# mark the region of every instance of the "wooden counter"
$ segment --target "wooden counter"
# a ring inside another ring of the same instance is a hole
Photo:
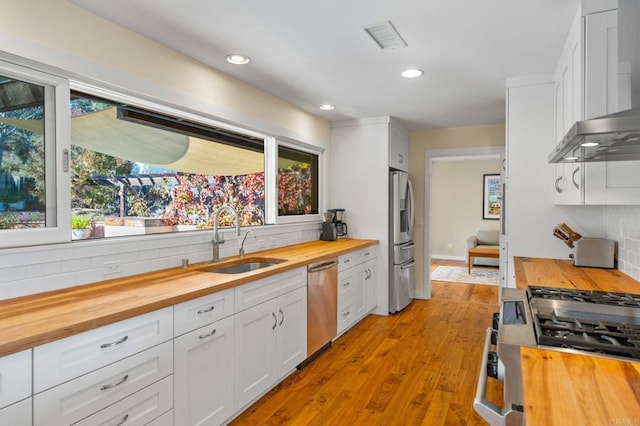
[[[570,260],[520,257],[514,257],[514,263],[516,278],[516,284],[518,288],[525,288],[529,285],[566,288],[573,288],[602,291],[628,292],[634,294],[640,294],[640,283],[632,278],[616,269],[609,269],[578,267],[574,266]]]
[[[277,265],[241,274],[222,274],[200,271],[213,265],[211,262],[191,265],[188,269],[174,268],[60,290],[0,301],[0,356],[5,355],[105,325],[249,282],[362,248],[377,244],[377,240],[344,239],[335,241],[317,241],[247,254],[244,258],[268,258],[285,260]],[[220,266],[237,262],[239,258],[234,256],[214,264]]]
[[[521,353],[526,425],[563,425],[567,424],[586,425],[640,425],[640,362],[612,360],[594,356],[571,354],[557,351],[523,347]],[[531,285],[633,293],[640,294],[640,283],[618,270],[575,267],[570,260],[565,260],[516,257],[514,261],[517,285],[520,289]]]

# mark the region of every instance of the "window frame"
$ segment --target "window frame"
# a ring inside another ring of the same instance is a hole
[[[49,244],[71,240],[70,209],[70,175],[69,171],[70,137],[70,120],[69,107],[70,85],[69,80],[24,66],[2,60],[0,64],[0,74],[23,81],[44,86],[45,90],[44,116],[45,184],[46,199],[45,206],[47,224],[51,219],[51,215],[55,215],[55,225],[47,225],[43,228],[21,229],[5,229],[0,231],[0,248]]]
[[[324,151],[319,148],[287,140],[283,138],[274,139],[273,158],[273,164],[271,169],[273,176],[273,212],[275,224],[305,223],[311,222],[322,221],[322,213],[324,210],[324,161]],[[278,214],[277,172],[278,150],[278,146],[282,146],[318,156],[318,213],[306,215],[290,215],[282,216]]]

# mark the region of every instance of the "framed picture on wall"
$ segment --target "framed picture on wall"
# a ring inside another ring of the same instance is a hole
[[[483,219],[494,220],[500,220],[501,204],[501,179],[499,174],[483,174]]]

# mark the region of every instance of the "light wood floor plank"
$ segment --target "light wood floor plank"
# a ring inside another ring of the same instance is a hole
[[[433,282],[431,300],[416,300],[402,312],[389,317],[370,315],[334,342],[333,346],[303,370],[296,372],[254,404],[234,421],[231,425],[381,425],[480,425],[485,424],[472,408],[485,331],[491,324],[492,313],[498,310],[498,287],[455,283]],[[487,398],[498,405],[502,399],[502,388],[498,382],[490,380]]]

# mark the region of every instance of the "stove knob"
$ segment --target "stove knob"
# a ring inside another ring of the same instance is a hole
[[[487,376],[496,379],[498,379],[498,367],[497,363],[488,362],[487,365]]]
[[[494,313],[493,315],[492,324],[492,328],[496,330],[499,328],[499,324],[500,314],[498,313]]]
[[[497,345],[497,331],[495,330],[493,330],[491,334],[490,341],[492,345]]]

